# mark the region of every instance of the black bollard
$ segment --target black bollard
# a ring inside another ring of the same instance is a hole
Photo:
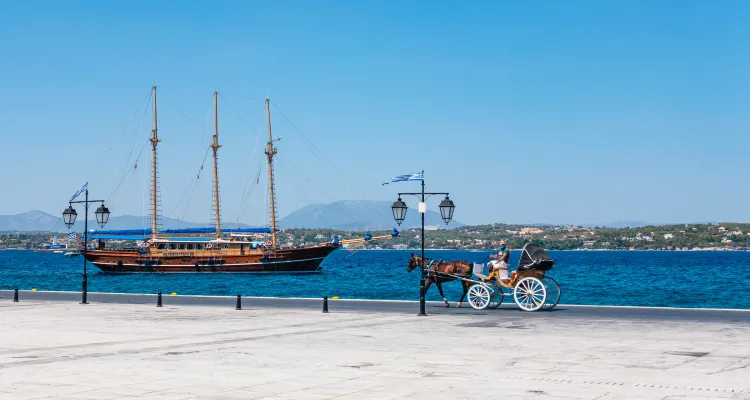
[[[238,310],[242,310],[241,301],[241,294],[237,294],[236,307],[235,309]]]
[[[19,302],[19,300],[18,289],[16,288],[14,292],[14,297],[13,302]]]
[[[162,294],[160,290],[158,293],[157,302],[156,308],[157,307],[162,307]]]
[[[329,313],[328,306],[328,299],[326,295],[324,298],[323,309],[322,313]]]

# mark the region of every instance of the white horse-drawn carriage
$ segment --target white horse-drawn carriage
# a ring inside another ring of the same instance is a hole
[[[558,304],[561,294],[559,285],[553,278],[546,276],[546,272],[552,268],[554,262],[542,247],[535,244],[529,243],[524,246],[519,260],[518,269],[509,280],[487,279],[483,273],[485,265],[474,263],[473,274],[477,279],[461,279],[472,283],[468,291],[468,299],[471,306],[476,309],[497,308],[503,301],[504,297],[512,295],[514,300],[518,307],[525,311],[551,310]]]

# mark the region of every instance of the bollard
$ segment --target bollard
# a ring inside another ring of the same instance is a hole
[[[329,313],[328,306],[328,298],[326,295],[324,298],[323,309],[322,313]]]
[[[235,309],[238,310],[242,310],[241,301],[241,294],[237,294],[236,307]]]
[[[19,299],[18,288],[15,288],[14,293],[14,297],[13,302],[19,302]]]
[[[156,308],[157,307],[162,307],[162,294],[160,290],[158,293],[157,302]]]

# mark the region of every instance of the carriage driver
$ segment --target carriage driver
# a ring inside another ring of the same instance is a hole
[[[489,258],[497,258],[497,260],[489,262],[488,265],[490,270],[487,279],[494,277],[500,281],[507,282],[509,281],[508,272],[510,258],[510,253],[506,245],[505,240],[500,240],[500,247],[496,254],[491,254]]]

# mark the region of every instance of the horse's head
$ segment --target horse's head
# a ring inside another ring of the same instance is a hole
[[[416,268],[420,267],[421,265],[421,258],[415,254],[413,253],[412,253],[408,263],[407,272],[411,272]]]

